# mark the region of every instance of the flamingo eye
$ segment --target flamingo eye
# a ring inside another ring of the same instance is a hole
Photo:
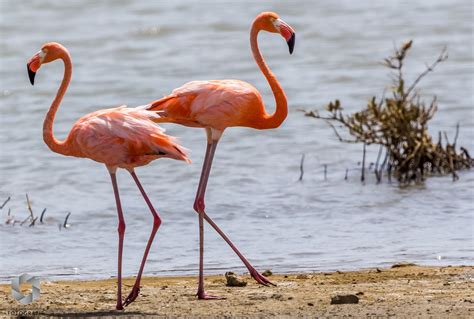
[[[39,57],[41,62],[43,61],[47,53],[47,50],[46,49],[42,49],[38,54]]]
[[[280,19],[273,19],[272,22],[275,28],[278,32],[280,32],[280,28],[281,24]]]

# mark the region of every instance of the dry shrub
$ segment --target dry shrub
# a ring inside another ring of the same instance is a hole
[[[329,116],[320,116],[317,111],[305,111],[305,116],[326,120],[333,129],[340,141],[345,142],[381,145],[375,168],[375,174],[379,183],[385,171],[390,179],[392,174],[401,184],[407,184],[421,182],[428,176],[432,174],[452,174],[454,180],[458,179],[456,172],[461,169],[470,168],[474,163],[466,149],[462,147],[457,152],[456,143],[459,131],[459,124],[452,144],[444,131],[444,138],[439,132],[438,141],[434,142],[428,131],[428,123],[433,117],[437,110],[437,101],[435,96],[428,105],[421,98],[416,88],[420,80],[435,68],[437,64],[447,59],[446,49],[443,49],[439,56],[424,72],[419,75],[411,85],[406,86],[403,74],[403,63],[407,53],[411,47],[413,41],[409,41],[399,48],[394,50],[394,54],[384,60],[384,65],[394,71],[393,92],[391,97],[378,99],[374,96],[363,110],[350,115],[345,115],[338,99],[326,106]],[[345,139],[340,135],[333,122],[341,123],[354,139]],[[384,160],[380,164],[382,149],[386,150]]]

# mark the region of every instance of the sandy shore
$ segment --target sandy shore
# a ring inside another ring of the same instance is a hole
[[[278,287],[266,287],[258,285],[250,277],[242,276],[249,284],[244,287],[227,287],[224,276],[206,276],[207,293],[227,298],[223,300],[200,301],[195,298],[197,277],[153,277],[143,278],[140,296],[122,312],[114,311],[116,280],[42,282],[40,299],[31,304],[25,306],[12,299],[9,285],[0,285],[1,298],[0,303],[0,317],[16,314],[28,314],[52,316],[88,316],[92,317],[121,315],[132,317],[139,316],[203,318],[226,317],[262,318],[275,316],[284,318],[307,317],[329,318],[338,317],[385,318],[390,317],[409,318],[474,318],[474,266],[452,267],[431,267],[405,266],[386,269],[371,269],[352,272],[276,275],[269,277]],[[360,301],[356,304],[331,304],[331,298],[337,295],[355,295]],[[127,296],[133,282],[133,278],[125,279],[124,296]]]

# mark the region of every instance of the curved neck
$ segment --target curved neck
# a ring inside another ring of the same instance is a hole
[[[265,114],[263,121],[259,122],[259,128],[266,129],[275,128],[280,126],[285,119],[288,113],[287,101],[285,93],[279,83],[275,76],[269,68],[265,62],[262,56],[258,47],[257,39],[260,29],[255,22],[252,26],[250,38],[251,48],[255,61],[266,78],[270,86],[274,96],[276,104],[275,112],[272,114]]]
[[[53,130],[53,124],[57,110],[63,98],[71,79],[72,69],[72,64],[71,59],[67,51],[60,55],[65,67],[63,79],[59,88],[56,96],[52,103],[44,121],[43,128],[43,137],[44,141],[52,151],[65,155],[68,155],[69,153],[68,147],[65,145],[67,140],[59,141],[55,138]]]

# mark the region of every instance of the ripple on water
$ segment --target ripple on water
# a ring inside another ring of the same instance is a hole
[[[459,181],[453,183],[450,177],[432,177],[422,187],[398,188],[395,183],[376,185],[371,170],[364,186],[360,182],[361,146],[339,143],[326,123],[306,118],[298,109],[323,109],[329,100],[340,99],[348,112],[355,112],[376,93],[379,97],[390,79],[379,63],[390,51],[394,42],[415,39],[406,76],[411,79],[446,44],[451,57],[421,83],[422,93],[439,96],[439,110],[429,128],[434,135],[440,130],[454,137],[456,122],[462,123],[458,144],[474,150],[472,103],[472,56],[471,11],[467,1],[450,2],[425,0],[400,4],[315,2],[298,5],[288,2],[258,3],[254,1],[216,4],[211,2],[117,1],[112,4],[94,1],[76,2],[35,1],[24,4],[13,2],[4,5],[7,13],[0,20],[3,35],[8,40],[2,48],[2,83],[0,89],[0,143],[1,198],[12,195],[10,203],[0,211],[1,221],[6,220],[9,207],[17,219],[27,217],[23,193],[30,193],[36,215],[44,206],[48,208],[45,223],[32,228],[0,224],[0,282],[21,271],[53,278],[103,278],[115,275],[117,243],[117,217],[110,179],[103,166],[88,160],[62,157],[49,151],[41,137],[43,116],[57,89],[63,71],[60,63],[45,66],[38,72],[35,87],[30,87],[25,70],[25,60],[49,39],[67,44],[75,63],[71,86],[57,115],[54,132],[63,139],[77,118],[98,108],[121,105],[140,105],[159,98],[191,79],[237,78],[250,82],[260,90],[269,109],[273,110],[275,102],[249,51],[248,32],[251,20],[257,11],[274,9],[297,30],[298,38],[294,54],[289,56],[282,38],[262,33],[259,38],[261,51],[287,92],[290,115],[280,129],[268,131],[235,128],[227,130],[218,148],[207,190],[206,211],[258,269],[270,268],[275,271],[287,272],[384,267],[398,261],[445,265],[472,264],[472,187],[474,176],[472,171],[461,172]],[[191,150],[192,166],[163,159],[136,171],[163,221],[151,250],[146,270],[147,274],[168,275],[196,274],[198,265],[198,218],[192,207],[206,145],[204,131],[169,124],[164,126]],[[151,215],[128,173],[119,172],[118,179],[127,226],[124,255],[124,276],[134,275],[151,229]],[[205,239],[205,273],[222,273],[229,269],[247,271],[228,245],[207,225]],[[58,229],[68,211],[72,212],[70,229]],[[300,158],[305,153],[304,182],[298,182]],[[378,148],[368,147],[368,159],[375,158]],[[57,21],[68,16],[68,24],[58,29]],[[324,164],[328,174],[324,180]]]

